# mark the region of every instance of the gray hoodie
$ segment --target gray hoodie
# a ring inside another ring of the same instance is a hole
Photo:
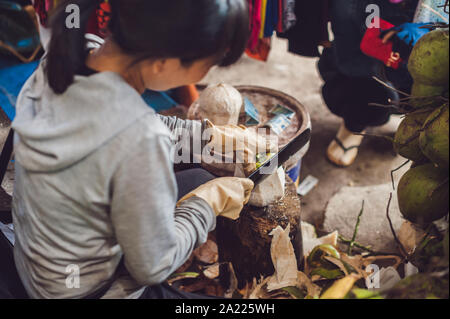
[[[208,232],[215,228],[215,216],[210,206],[202,199],[194,197],[176,208],[177,188],[170,155],[173,144],[172,131],[177,127],[184,127],[191,132],[200,128],[200,123],[161,117],[145,104],[140,95],[117,74],[110,72],[97,73],[88,77],[76,76],[75,81],[63,95],[55,95],[48,85],[41,65],[22,88],[17,105],[17,114],[14,121],[16,173],[13,206],[14,227],[16,232],[15,259],[20,276],[31,298],[82,298],[112,284],[104,298],[137,298],[143,291],[143,287],[160,283],[186,261],[195,247],[206,241]]]

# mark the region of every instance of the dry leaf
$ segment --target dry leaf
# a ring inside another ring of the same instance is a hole
[[[212,281],[209,285],[205,287],[205,294],[209,296],[224,297],[224,290],[222,286],[218,282],[214,281]]]
[[[267,287],[269,292],[275,290],[291,286],[295,286],[297,282],[297,272],[298,272],[296,256],[289,236],[290,230],[290,223],[284,231],[279,225],[269,234],[273,237],[271,245],[271,254],[272,260],[275,270],[275,274],[270,279]]]
[[[303,239],[316,239],[317,237],[316,230],[314,226],[306,222],[302,221],[301,224],[301,230]]]
[[[355,284],[361,277],[360,276],[355,274],[351,274],[351,275],[345,277],[335,282],[321,297],[321,299],[342,299],[348,294]]]
[[[318,246],[326,244],[337,246],[338,238],[338,232],[336,231],[326,236],[319,238],[308,238],[308,236],[303,236],[303,253],[305,257],[309,256],[313,249]]]
[[[210,280],[206,279],[202,279],[190,285],[180,287],[181,290],[191,293],[198,292],[204,289],[212,283]]]
[[[405,221],[402,225],[397,235],[399,240],[402,244],[406,250],[407,254],[413,254],[416,248],[420,243],[426,235],[426,232],[408,221]]]
[[[238,289],[238,293],[241,294],[243,299],[249,299],[249,298],[251,291],[252,285],[247,282],[246,283],[243,289]],[[254,283],[256,280],[257,279],[254,279]]]
[[[208,240],[205,244],[198,248],[194,251],[194,255],[197,260],[205,264],[213,264],[217,262],[218,260],[218,249],[217,245],[214,241],[210,240]]]
[[[233,265],[230,263],[223,263],[219,265],[219,271],[221,275],[222,282],[223,286],[224,284],[226,289],[225,295],[225,298],[232,298],[235,292],[238,288],[238,281],[236,276],[235,273]]]
[[[220,264],[217,263],[213,265],[206,268],[203,272],[204,276],[209,279],[214,279],[218,277],[219,277],[220,271]]]
[[[366,266],[365,265],[364,257],[360,255],[350,256],[349,256],[345,254],[341,254],[341,260],[352,267],[361,277],[365,278],[369,275],[365,270]]]
[[[344,274],[345,276],[349,275],[349,274],[345,266],[342,261],[334,257],[330,256],[324,256],[324,259],[332,263],[338,267]]]
[[[373,256],[365,258],[364,259],[364,267],[366,267],[369,265],[374,264],[378,264],[375,262],[380,262],[382,261],[388,264],[395,269],[397,269],[399,265],[404,261],[401,257],[393,255],[386,255],[384,256]]]
[[[297,280],[297,287],[301,289],[306,289],[308,296],[313,297],[317,297],[320,295],[321,289],[319,286],[315,285],[309,277],[304,273],[299,271],[298,273]]]
[[[268,297],[268,295],[264,287],[267,284],[271,277],[268,277],[264,279],[262,277],[259,283],[257,282],[256,278],[254,279],[252,291],[250,292],[248,300],[249,299],[267,299]]]

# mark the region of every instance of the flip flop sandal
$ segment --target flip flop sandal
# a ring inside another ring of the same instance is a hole
[[[354,149],[359,149],[360,146],[356,146],[356,145],[349,147],[345,147],[341,140],[336,137],[334,140],[338,145],[340,148],[344,150],[344,154]],[[344,165],[337,162],[331,158],[329,153],[328,152],[326,157],[329,162],[338,167],[345,167],[343,168],[350,166],[352,163],[348,165]]]
[[[356,145],[349,147],[345,147],[341,140],[339,138],[335,137],[334,140],[344,151],[344,153],[346,153],[351,150],[355,149],[359,149],[360,145],[356,146]]]

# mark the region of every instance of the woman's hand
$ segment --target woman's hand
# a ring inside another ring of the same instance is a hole
[[[228,125],[222,126],[215,126],[208,120],[204,135],[209,141],[203,151],[202,162],[202,166],[206,169],[220,176],[234,176],[237,164],[241,164],[244,172],[245,176],[249,176],[252,172],[256,170],[257,154],[276,153],[278,150],[278,144],[275,136],[267,136],[259,135],[256,130],[247,128],[243,126]]]
[[[234,220],[238,219],[242,210],[244,205],[248,203],[254,184],[251,180],[242,178],[232,177],[224,177],[215,179],[201,186],[185,196],[176,204],[179,205],[184,201],[195,196],[203,199],[209,204],[217,216],[223,216]]]

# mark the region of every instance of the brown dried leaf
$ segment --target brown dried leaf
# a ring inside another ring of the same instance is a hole
[[[207,279],[202,279],[190,285],[180,287],[181,290],[192,293],[194,292],[198,292],[204,289],[209,285],[211,285],[211,281]]]
[[[341,254],[341,260],[351,266],[361,277],[365,278],[369,275],[365,270],[366,266],[364,264],[364,257],[360,255],[350,256],[349,256],[345,254]]]
[[[206,278],[211,279],[217,279],[215,278],[219,277],[220,271],[220,264],[216,263],[216,264],[210,266],[204,269],[203,274]]]
[[[296,256],[289,236],[290,230],[290,223],[284,231],[279,225],[269,234],[273,236],[271,247],[271,251],[272,261],[275,269],[275,273],[269,280],[267,289],[268,288],[268,292],[291,286],[295,286],[297,282],[297,272],[298,272]]]
[[[209,296],[224,297],[225,292],[224,291],[223,287],[219,283],[215,281],[211,281],[209,285],[205,287],[205,294]]]
[[[216,243],[211,240],[208,240],[205,244],[195,250],[194,253],[195,258],[200,262],[206,264],[213,264],[217,262],[218,260],[218,248]]]
[[[298,271],[297,280],[297,287],[301,289],[306,289],[308,296],[312,297],[316,297],[320,296],[321,288],[313,283],[312,281],[305,273]]]
[[[391,266],[396,270],[403,261],[401,257],[393,255],[386,255],[384,256],[373,256],[365,258],[364,259],[364,267],[366,267],[369,265],[373,264],[377,264],[377,262],[383,262],[385,265],[385,267]]]
[[[267,284],[271,277],[264,278],[262,276],[259,282],[257,282],[256,278],[254,278],[253,285],[253,286],[249,295],[248,299],[268,299],[269,295],[266,290],[264,286]]]
[[[399,240],[402,244],[406,250],[407,254],[413,254],[416,248],[420,243],[426,235],[426,232],[408,221],[405,221],[402,225],[397,235]]]
[[[303,253],[305,257],[309,256],[313,249],[318,246],[326,244],[337,246],[338,236],[339,235],[337,231],[334,232],[326,236],[319,238],[303,238]]]
[[[238,287],[238,281],[236,276],[235,273],[233,265],[230,263],[219,264],[219,270],[222,279],[226,279],[227,285],[225,294],[225,298],[232,298],[235,292],[237,291]],[[221,283],[224,284],[224,282]]]

